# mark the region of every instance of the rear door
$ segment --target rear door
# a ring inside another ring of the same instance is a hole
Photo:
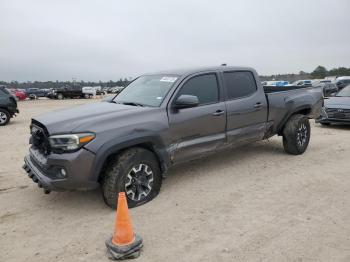
[[[250,71],[227,71],[223,73],[223,80],[225,87],[227,99],[226,103],[227,111],[227,137],[229,145],[238,145],[244,143],[260,140],[264,137],[266,130],[266,125],[268,110],[268,105],[263,88],[258,88],[254,73]]]
[[[213,72],[211,73],[199,74],[192,76],[185,80],[183,84],[179,87],[177,92],[168,106],[170,132],[174,147],[172,154],[172,159],[174,163],[181,162],[200,157],[215,151],[223,146],[226,139],[225,135],[226,113],[225,103],[220,97],[220,88],[217,73]],[[174,109],[172,105],[180,95],[193,95],[198,97],[199,103],[198,107],[182,109]]]
[[[6,108],[8,105],[8,97],[9,95],[6,90],[2,87],[0,87],[0,107],[2,107]]]

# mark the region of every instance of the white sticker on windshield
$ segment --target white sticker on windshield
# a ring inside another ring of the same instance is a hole
[[[162,97],[158,97],[155,99],[160,100],[162,99]]]
[[[175,82],[177,79],[177,77],[162,77],[160,80],[160,81],[165,82]]]

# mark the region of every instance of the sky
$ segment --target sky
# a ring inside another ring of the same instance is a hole
[[[320,64],[329,69],[341,66],[350,67],[350,0],[247,0],[243,1],[221,0],[212,1],[200,0],[178,0],[174,1],[156,0],[50,0],[0,0],[0,81],[42,81],[71,80],[100,81],[117,80],[121,77],[135,77],[144,73],[169,69],[209,66],[215,66],[225,63],[234,66],[252,66],[262,75],[282,73],[297,73],[301,70],[310,72]]]

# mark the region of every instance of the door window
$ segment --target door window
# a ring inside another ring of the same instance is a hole
[[[181,95],[190,95],[197,96],[199,100],[199,105],[209,104],[213,103],[217,103],[219,100],[219,92],[217,79],[216,74],[204,74],[206,75],[202,75],[196,76],[188,80],[182,87],[177,96],[178,97]]]
[[[238,71],[234,72],[224,72],[224,78],[226,89],[227,87],[228,98],[231,99],[248,96],[256,92],[257,88],[256,84],[255,79],[252,73],[247,71]]]

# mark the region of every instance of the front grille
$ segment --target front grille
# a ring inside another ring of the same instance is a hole
[[[48,134],[45,127],[41,124],[38,122],[33,120],[31,126],[31,140],[33,148],[36,149],[42,154],[46,155],[50,154],[51,149],[50,146],[48,138]]]
[[[350,119],[350,109],[334,108],[327,108],[326,111],[328,118],[343,119]]]

